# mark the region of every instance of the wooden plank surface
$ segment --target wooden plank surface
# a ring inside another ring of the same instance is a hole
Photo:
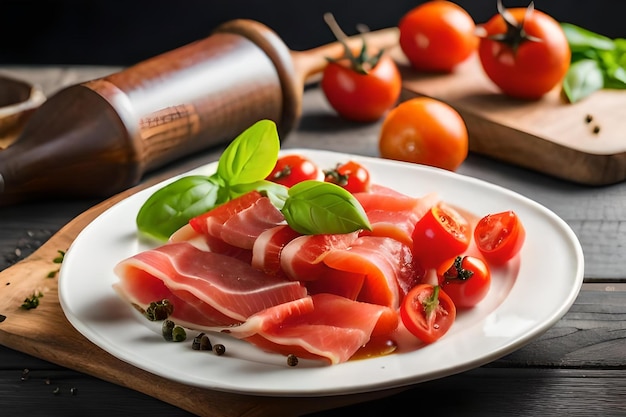
[[[264,398],[215,393],[173,383],[135,369],[113,358],[85,340],[64,319],[56,298],[56,280],[44,277],[57,266],[51,262],[57,250],[65,248],[81,228],[110,202],[81,215],[46,242],[42,248],[20,264],[0,272],[0,310],[7,318],[0,326],[0,362],[0,400],[7,410],[15,413],[32,403],[44,408],[30,412],[35,416],[68,415],[79,404],[87,414],[135,413],[159,413],[173,416],[204,415],[244,416],[285,415],[336,416],[356,413],[371,416],[414,406],[417,398],[440,403],[439,416],[459,415],[484,416],[508,415],[531,416],[562,413],[573,415],[626,415],[626,404],[623,400],[626,339],[626,297],[622,247],[626,241],[626,232],[621,225],[626,217],[626,183],[603,187],[587,187],[544,176],[539,173],[472,154],[458,172],[499,184],[532,198],[552,209],[570,224],[581,240],[586,257],[585,286],[567,315],[541,337],[525,347],[487,366],[444,379],[417,385],[398,393],[384,392],[367,395],[309,400]],[[25,257],[66,223],[97,201],[52,202],[0,209],[0,249],[8,261]],[[319,91],[312,89],[305,94],[306,112],[298,130],[284,140],[283,147],[323,148],[376,156],[378,124],[362,126],[339,121],[333,118]],[[28,311],[20,310],[21,297],[38,287],[47,289],[39,309]],[[175,167],[176,173],[214,159],[218,152],[207,153]],[[34,367],[30,382],[19,381],[23,368],[31,363]],[[55,386],[61,386],[63,393],[57,397],[51,392]],[[68,391],[77,386],[80,393],[74,398]],[[19,240],[24,242],[18,255]],[[450,392],[457,393],[451,402]],[[52,377],[51,386],[44,381]]]
[[[626,104],[626,93],[622,90],[602,90],[574,104],[564,101],[559,85],[539,100],[531,101],[512,99],[500,93],[498,89],[485,75],[477,58],[473,57],[449,74],[427,74],[414,72],[405,63],[402,67],[403,83],[406,89],[404,99],[422,95],[439,99],[451,105],[461,113],[467,125],[470,135],[470,149],[474,152],[560,178],[587,185],[604,185],[620,182],[626,179],[626,142],[623,138],[623,133],[626,128],[623,109]]]

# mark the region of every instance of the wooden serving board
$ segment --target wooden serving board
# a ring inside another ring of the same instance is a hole
[[[315,397],[285,397],[255,396],[209,390],[174,382],[139,369],[118,359],[96,346],[79,333],[66,319],[58,300],[58,277],[47,277],[50,272],[58,269],[59,265],[53,262],[59,250],[66,251],[82,229],[112,205],[149,186],[186,170],[178,170],[121,193],[88,210],[71,221],[30,256],[15,265],[0,272],[0,344],[65,367],[147,394],[199,416],[214,417],[253,417],[296,416],[340,407],[385,397],[403,391],[399,389],[368,393],[324,397],[323,401]],[[21,308],[22,302],[37,292],[43,293],[38,307],[28,310]]]
[[[497,87],[484,74],[476,56],[461,64],[452,74],[431,74],[417,73],[399,59],[405,86],[403,99],[424,95],[441,100],[453,106],[463,117],[469,130],[471,151],[559,178],[586,185],[605,185],[620,182],[626,179],[626,92],[618,90],[602,90],[572,105],[563,99],[560,85],[537,101],[526,101],[509,98],[500,93]],[[600,131],[594,133],[596,126]]]

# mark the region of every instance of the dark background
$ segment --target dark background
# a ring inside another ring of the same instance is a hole
[[[276,31],[291,50],[303,50],[333,41],[332,34],[325,24],[322,17],[325,12],[332,12],[346,33],[355,34],[357,24],[365,24],[373,30],[396,25],[403,14],[424,1],[414,0],[171,0],[81,0],[2,0],[0,10],[0,64],[130,65],[210,35],[211,31],[220,23],[236,18],[247,18],[260,21]],[[618,0],[535,0],[535,7],[562,21],[573,23],[612,37],[626,37],[626,1]],[[496,12],[496,0],[460,0],[455,1],[469,11],[478,24],[484,22]],[[503,0],[505,7],[527,6],[529,1]]]

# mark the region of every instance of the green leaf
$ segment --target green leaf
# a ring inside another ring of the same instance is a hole
[[[229,195],[227,200],[235,198],[253,190],[257,190],[268,197],[274,206],[281,210],[285,201],[288,197],[288,188],[282,185],[266,180],[261,180],[253,183],[242,184],[229,188]]]
[[[217,171],[217,175],[225,181],[228,186],[251,183],[264,179],[270,174],[277,160],[280,147],[280,143],[275,122],[268,120],[261,120],[242,132],[225,150],[219,160]]]
[[[571,65],[563,82],[563,90],[566,96],[571,103],[576,102],[603,88],[604,84],[604,78],[603,71],[595,60],[588,59],[575,62]]]
[[[363,208],[353,195],[338,185],[327,182],[309,180],[298,183],[288,190],[288,197],[283,206],[282,212],[291,228],[302,234],[339,234],[348,233],[362,229],[371,230],[371,226]]]
[[[154,192],[142,206],[136,218],[137,227],[140,232],[157,240],[166,241],[174,232],[187,223],[189,219],[205,212],[214,207],[217,201],[219,186],[212,177],[196,175],[181,178]]]
[[[569,23],[561,23],[561,26],[568,40],[572,52],[578,52],[585,51],[589,49],[606,50],[614,50],[615,45],[612,39],[607,37],[583,28]]]

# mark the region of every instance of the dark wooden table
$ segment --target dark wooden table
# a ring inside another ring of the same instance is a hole
[[[570,311],[548,332],[519,350],[488,365],[449,377],[420,384],[385,398],[313,414],[319,417],[351,415],[376,416],[392,413],[396,415],[416,415],[428,408],[438,416],[547,416],[557,415],[580,416],[626,416],[626,183],[597,188],[576,185],[471,154],[458,172],[504,186],[537,201],[555,212],[571,226],[581,241],[585,257],[585,284]],[[0,345],[0,415],[55,416],[98,416],[121,415],[186,417],[190,414],[160,400],[5,347]],[[100,201],[75,200],[25,204],[0,209],[0,271],[26,257],[69,221]],[[379,124],[359,125],[337,120],[317,88],[305,91],[304,116],[298,129],[285,139],[283,147],[319,148],[376,156]],[[1,72],[39,83],[49,95],[62,86],[114,72],[115,68],[3,68]],[[214,149],[180,163],[180,169],[216,160],[221,150]],[[528,308],[532,308],[533,301],[528,299]]]

